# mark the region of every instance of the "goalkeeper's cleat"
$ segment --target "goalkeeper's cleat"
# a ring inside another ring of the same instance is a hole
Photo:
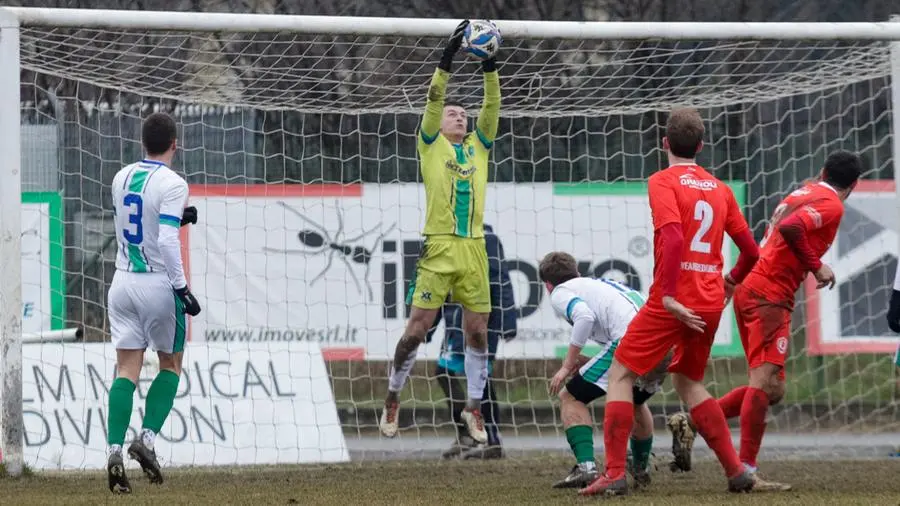
[[[675,460],[670,465],[670,469],[674,472],[680,471],[687,472],[691,470],[692,464],[692,449],[696,437],[696,433],[690,421],[689,416],[685,413],[677,413],[670,416],[667,421],[667,427],[672,433],[672,452]]]
[[[130,484],[126,474],[123,458],[121,453],[111,453],[108,458],[107,469],[109,490],[114,493],[118,493],[127,494],[131,492]]]
[[[750,471],[745,470],[738,475],[728,479],[728,491],[734,493],[745,493],[750,492],[754,489],[755,483],[754,477]]]
[[[501,446],[488,446],[484,444],[479,444],[463,452],[462,457],[463,460],[477,459],[484,460],[490,460],[501,459],[505,457],[504,453]]]
[[[603,495],[608,496],[615,496],[626,495],[628,492],[627,480],[624,473],[617,477],[612,478],[603,473],[596,478],[592,483],[585,488],[580,489],[578,493],[583,496]]]
[[[461,417],[467,428],[469,433],[474,440],[479,443],[486,443],[488,438],[483,417],[479,410],[466,408],[461,412]]]
[[[381,432],[385,437],[392,438],[396,435],[399,427],[398,422],[399,403],[395,402],[390,403],[386,403],[381,415],[379,426]]]
[[[442,458],[446,460],[452,459],[460,456],[464,452],[475,447],[476,445],[475,441],[470,436],[466,435],[461,437],[451,445],[451,447],[442,453]]]
[[[156,456],[155,451],[149,448],[139,439],[131,444],[128,449],[128,454],[131,459],[136,460],[149,480],[151,484],[162,484],[164,480],[159,463]]]
[[[599,471],[594,462],[585,462],[580,464],[576,464],[565,478],[553,484],[553,489],[572,488],[582,488],[586,487],[599,477]]]

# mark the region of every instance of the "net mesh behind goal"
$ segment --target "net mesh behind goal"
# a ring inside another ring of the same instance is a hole
[[[27,27],[21,30],[24,190],[61,193],[63,283],[54,289],[65,305],[47,305],[70,325],[83,325],[88,341],[109,341],[104,305],[116,253],[109,187],[116,170],[141,158],[140,122],[151,110],[171,111],[180,125],[176,169],[185,172],[201,221],[184,234],[189,280],[205,311],[191,322],[186,370],[191,379],[164,432],[172,444],[160,456],[177,465],[334,460],[368,458],[442,449],[454,433],[446,395],[435,380],[435,362],[443,343],[443,323],[424,350],[403,396],[400,441],[379,440],[376,429],[390,360],[408,311],[403,301],[420,250],[424,203],[415,151],[417,127],[443,38],[361,37],[280,33],[177,32]],[[878,211],[893,203],[892,174],[889,45],[877,41],[725,41],[507,40],[499,58],[503,100],[500,134],[495,143],[486,217],[503,245],[518,318],[516,339],[501,343],[493,370],[501,433],[519,450],[566,447],[548,384],[568,341],[567,324],[554,317],[535,268],[541,256],[555,249],[574,253],[584,274],[618,278],[646,294],[652,279],[652,241],[644,182],[666,162],[660,143],[667,110],[681,105],[700,108],[708,127],[700,162],[731,183],[758,240],[773,206],[800,182],[816,174],[828,152],[844,147],[861,153],[870,169],[855,201],[851,199],[839,239],[829,257],[842,283],[831,293],[817,295],[811,307],[799,304],[789,353],[787,394],[768,427],[786,436],[850,431],[868,433],[870,439],[850,445],[862,454],[882,445],[876,433],[898,430],[898,402],[884,313],[895,266],[896,235]],[[26,392],[56,393],[66,360],[75,359],[96,368],[68,368],[79,402],[102,409],[67,421],[62,403],[26,416],[27,461],[38,467],[89,467],[102,460],[103,377],[108,388],[109,358],[87,347],[81,356],[41,346],[26,351]],[[706,380],[717,395],[746,381],[746,366],[729,314],[723,323]],[[481,80],[476,63],[458,58],[448,93],[475,114],[481,101]],[[861,338],[880,343],[879,351],[823,357],[814,352]],[[669,383],[651,402],[657,423],[681,408]],[[319,367],[314,349],[298,352],[305,341],[319,344],[326,365]],[[80,437],[83,453],[59,449]],[[49,150],[59,156],[55,164],[38,155]],[[330,404],[330,385],[338,416],[326,413]],[[806,449],[820,456],[832,450],[817,446]],[[87,442],[84,427],[93,427],[94,439]]]

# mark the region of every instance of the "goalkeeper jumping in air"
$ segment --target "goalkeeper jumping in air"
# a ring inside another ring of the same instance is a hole
[[[483,219],[490,152],[498,129],[501,95],[495,58],[483,60],[484,99],[474,132],[467,132],[467,114],[461,104],[444,100],[453,58],[459,50],[469,20],[459,24],[447,43],[428,90],[426,107],[416,142],[426,196],[425,243],[406,300],[412,307],[404,334],[397,344],[384,407],[380,420],[380,431],[387,437],[394,437],[398,429],[399,395],[413,367],[419,345],[423,342],[448,294],[463,307],[463,327],[466,343],[464,363],[468,399],[461,417],[474,441],[485,444],[487,436],[480,407],[488,373],[487,324],[491,310],[488,262],[485,245]]]

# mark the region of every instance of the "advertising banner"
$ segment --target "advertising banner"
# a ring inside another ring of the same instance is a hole
[[[163,466],[188,466],[343,462],[349,459],[324,361],[316,343],[302,342],[198,344],[187,347],[183,369],[174,406],[157,440],[156,451]],[[25,456],[27,465],[43,469],[102,468],[106,459],[108,392],[114,378],[116,350],[110,345],[101,343],[79,344],[34,344],[23,348]],[[126,446],[134,439],[140,429],[146,395],[158,368],[150,352],[135,393],[134,410],[126,439]]]
[[[389,360],[404,329],[407,311],[404,301],[421,247],[425,204],[423,187],[416,184],[346,186],[312,185],[192,186],[190,202],[198,208],[202,220],[184,232],[192,288],[205,303],[203,312],[191,322],[192,341],[230,342],[318,342],[327,358]],[[584,275],[615,278],[646,294],[652,281],[653,253],[651,220],[645,183],[549,184],[491,184],[486,204],[485,222],[491,224],[505,251],[505,262],[510,271],[519,318],[517,339],[501,345],[498,358],[554,358],[565,352],[571,327],[553,313],[544,285],[538,281],[538,263],[545,254],[558,249],[574,254]],[[715,356],[742,353],[728,309],[716,339]],[[435,359],[439,351],[443,329],[419,355]],[[734,247],[728,239],[724,248],[727,267],[734,263]],[[734,184],[735,195],[743,202],[744,186]]]

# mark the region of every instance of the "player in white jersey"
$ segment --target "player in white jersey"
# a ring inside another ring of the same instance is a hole
[[[117,355],[117,376],[109,390],[108,423],[108,485],[113,493],[130,493],[131,487],[125,473],[122,449],[132,413],[134,392],[142,367],[144,351],[150,346],[158,353],[160,370],[147,391],[141,434],[128,448],[129,457],[138,461],[151,483],[162,483],[163,479],[154,448],[154,440],[172,408],[179,382],[186,331],[185,313],[194,316],[200,312],[200,305],[188,289],[181,258],[180,227],[197,221],[196,208],[187,207],[188,184],[170,168],[177,146],[175,121],[165,113],[154,113],[145,120],[142,129],[142,141],[147,157],[120,170],[113,179],[112,188],[117,244],[116,270],[108,294],[107,308],[111,334]]]
[[[587,404],[605,395],[608,387],[608,373],[616,348],[632,319],[644,302],[644,298],[636,291],[614,280],[580,277],[574,257],[564,252],[553,252],[544,257],[539,268],[541,278],[550,294],[552,306],[558,315],[565,318],[572,326],[569,349],[560,369],[551,379],[549,388],[551,395],[559,394],[561,414],[566,436],[577,462],[568,476],[555,484],[553,488],[584,488],[598,476],[598,469],[594,458],[593,423]],[[631,440],[632,462],[629,468],[637,486],[646,486],[650,484],[649,462],[652,446],[653,426],[652,415],[645,402],[659,390],[665,377],[668,358],[653,371],[637,382],[634,388],[635,426]],[[601,345],[601,352],[589,359],[580,353],[589,340]]]

